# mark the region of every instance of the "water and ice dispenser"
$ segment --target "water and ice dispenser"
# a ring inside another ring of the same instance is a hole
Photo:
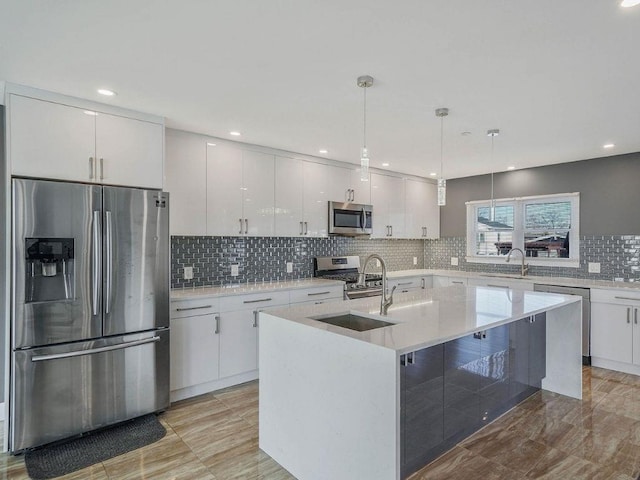
[[[26,262],[26,283],[25,288],[26,302],[40,302],[69,300],[74,298],[73,286],[74,282],[74,238],[25,238]]]

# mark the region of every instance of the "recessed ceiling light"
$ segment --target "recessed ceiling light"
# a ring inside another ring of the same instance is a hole
[[[507,170],[514,170],[515,168],[515,166],[509,166],[508,165]]]
[[[603,148],[608,149],[615,147],[615,144],[609,143],[610,144],[605,144],[604,143]]]
[[[93,111],[86,110],[83,112],[87,115],[96,116],[97,114],[97,113]]]
[[[622,0],[622,2],[620,4],[621,7],[627,8],[635,6],[639,4],[640,4],[640,0]]]
[[[207,142],[207,145],[210,146],[216,146],[216,144],[215,143],[211,143]]]
[[[107,96],[113,96],[117,94],[113,91],[108,89],[98,89],[97,92],[102,95]]]
[[[324,149],[320,149],[319,152],[321,154],[327,154],[328,152],[328,150]]]
[[[382,163],[383,168],[384,167],[388,167],[389,165],[389,163],[385,162],[386,163]]]
[[[241,134],[240,132],[236,131],[229,131],[230,135],[235,136],[240,136]]]
[[[430,172],[430,176],[435,176],[438,174],[434,172],[432,172],[431,174]]]

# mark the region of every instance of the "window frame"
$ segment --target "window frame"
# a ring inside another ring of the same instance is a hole
[[[494,199],[494,205],[514,205],[514,222],[512,248],[521,248],[524,252],[525,217],[525,205],[555,202],[571,202],[571,225],[569,233],[570,258],[548,257],[526,257],[526,262],[531,265],[578,268],[580,264],[579,225],[580,221],[579,192],[567,193],[508,198]],[[492,256],[477,255],[475,251],[476,238],[478,233],[477,224],[477,207],[491,207],[491,200],[466,201],[467,229],[467,236],[466,261],[472,263],[500,264],[505,263],[505,256],[496,255]]]

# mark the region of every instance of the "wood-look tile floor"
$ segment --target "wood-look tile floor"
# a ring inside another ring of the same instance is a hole
[[[583,401],[577,400],[546,392],[539,392],[414,475],[411,480],[437,479],[478,480],[552,479],[635,480],[640,473],[640,377],[585,366],[583,373]],[[156,443],[60,478],[69,479],[130,479],[285,480],[294,478],[258,448],[258,382],[243,385],[176,403],[160,417],[167,430],[167,436]],[[3,453],[0,457],[0,479],[28,479],[22,456],[12,457]]]

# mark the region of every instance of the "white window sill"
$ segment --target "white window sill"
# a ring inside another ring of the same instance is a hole
[[[579,268],[580,264],[579,260],[575,259],[545,258],[535,257],[525,257],[525,263],[532,266],[545,266],[554,267]],[[506,257],[488,256],[466,256],[466,261],[470,263],[493,264],[506,264]],[[521,265],[521,257],[517,256],[511,258],[510,264],[517,265]]]

